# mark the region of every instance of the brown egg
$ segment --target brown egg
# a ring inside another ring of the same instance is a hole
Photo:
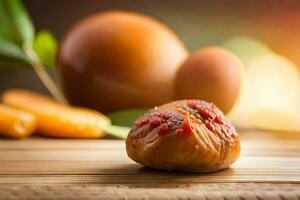
[[[175,170],[190,172],[212,172],[227,168],[239,158],[240,150],[240,144],[238,135],[235,129],[227,120],[222,113],[214,104],[199,100],[182,100],[172,102],[152,109],[136,120],[131,131],[127,137],[126,144],[127,153],[130,158],[142,165],[158,169]]]
[[[58,55],[57,63],[61,85],[64,92],[71,104],[89,107],[93,108],[102,112],[108,112],[121,109],[144,107],[148,107],[167,102],[172,100],[174,76],[179,66],[188,55],[188,51],[172,30],[157,21],[149,17],[133,13],[125,12],[105,12],[85,18],[74,25],[65,37],[61,44]]]
[[[175,87],[175,95],[176,99],[202,99],[214,103],[225,113],[229,112],[235,103],[239,95],[241,84],[242,63],[240,61],[234,54],[220,47],[208,47],[199,50],[192,54],[181,66],[176,74]]]

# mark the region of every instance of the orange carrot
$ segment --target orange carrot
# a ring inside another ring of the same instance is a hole
[[[103,129],[110,125],[110,120],[104,115],[98,112],[85,108],[70,107],[62,105],[51,99],[47,97],[30,91],[13,89],[15,90],[9,90],[4,93],[2,97],[3,102],[8,105],[18,108],[31,113],[37,118],[37,131],[42,134],[46,136],[64,138],[101,138],[104,134]]]
[[[13,108],[0,104],[0,135],[13,138],[19,139],[27,137],[32,134],[35,130],[36,126],[36,120],[35,116],[30,113]]]

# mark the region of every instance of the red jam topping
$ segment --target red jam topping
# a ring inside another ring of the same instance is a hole
[[[157,132],[161,135],[165,135],[164,134],[168,133],[169,129],[169,128],[167,123],[165,123],[161,124],[161,126],[159,127],[159,131]]]
[[[196,116],[199,120],[203,122],[207,128],[211,131],[219,130],[226,134],[231,134],[235,132],[234,128],[225,120],[223,115],[222,113],[214,104],[199,100],[191,100],[187,102],[187,107],[182,106],[185,109],[193,115]]]
[[[221,124],[225,124],[225,122],[222,118],[221,116],[217,116],[214,118],[214,122]]]
[[[135,123],[137,128],[147,124],[151,126],[148,128],[154,129],[162,136],[174,131],[176,136],[188,135],[192,135],[193,129],[192,122],[203,123],[207,129],[213,132],[217,131],[217,132],[222,134],[231,135],[235,133],[235,129],[226,121],[223,114],[214,104],[199,100],[188,100],[186,101],[180,101],[175,105],[179,110],[175,111],[171,109],[169,110],[165,109],[155,108],[151,110],[143,116],[138,119]]]
[[[211,112],[213,111],[209,109],[202,106],[197,106],[197,109],[198,113],[206,119],[213,119],[215,117],[215,113]]]
[[[209,122],[205,124],[207,128],[211,131],[215,131],[215,127],[212,122]]]
[[[143,116],[139,118],[135,123],[135,125],[139,126],[143,126],[144,124],[148,123],[148,118]]]
[[[160,124],[161,124],[161,118],[157,116],[153,116],[150,120],[150,125],[156,126]]]
[[[183,135],[184,132],[183,129],[179,128],[181,129],[177,129],[175,132],[176,136],[180,136]]]
[[[192,133],[192,127],[191,126],[188,118],[185,118],[183,122],[182,123],[182,128],[184,133],[189,135],[190,134]]]
[[[170,114],[166,112],[161,112],[158,114],[159,116],[160,117],[167,120],[168,119],[170,118]]]

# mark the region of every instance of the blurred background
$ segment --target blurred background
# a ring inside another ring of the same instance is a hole
[[[299,76],[300,62],[299,48],[300,44],[300,1],[293,0],[272,0],[214,1],[178,0],[168,1],[154,0],[150,1],[132,0],[116,0],[112,1],[96,0],[78,0],[74,1],[62,0],[23,0],[25,5],[32,19],[37,30],[49,29],[60,41],[72,24],[84,17],[100,11],[122,10],[135,12],[150,16],[160,21],[172,29],[186,45],[191,53],[199,48],[211,45],[220,45],[230,50],[238,56],[245,66],[243,79],[245,83],[245,93],[241,94],[233,110],[229,115],[234,124],[244,128],[253,127],[277,130],[300,131],[300,116],[298,112],[300,108],[299,98],[300,94],[300,80]],[[7,68],[0,71],[0,92],[8,88],[17,87],[27,88],[44,93],[48,93],[31,68]]]
[[[90,14],[100,11],[111,10],[123,10],[139,12],[153,17],[164,23],[176,32],[188,47],[191,52],[200,47],[222,43],[227,39],[239,36],[248,36],[261,41],[267,45],[274,51],[287,57],[298,66],[300,66],[300,56],[299,52],[300,42],[300,1],[294,0],[267,0],[263,1],[257,0],[242,0],[218,1],[212,0],[208,1],[186,0],[160,1],[162,0],[141,1],[139,0],[116,0],[112,1],[104,0],[78,0],[74,1],[64,0],[25,0],[23,1],[33,20],[37,30],[42,29],[49,29],[60,39],[72,24],[79,19]],[[14,87],[23,87],[46,93],[46,90],[35,75],[30,69],[10,69],[10,70],[0,70],[0,92],[7,88]]]

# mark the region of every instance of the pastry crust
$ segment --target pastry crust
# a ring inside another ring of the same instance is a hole
[[[136,120],[126,140],[126,147],[128,156],[136,162],[148,167],[159,169],[173,170],[189,172],[197,172],[204,173],[217,171],[228,167],[239,157],[240,149],[240,142],[236,131],[232,125],[226,120],[222,112],[214,105],[201,100],[182,100],[169,103],[152,109]]]

